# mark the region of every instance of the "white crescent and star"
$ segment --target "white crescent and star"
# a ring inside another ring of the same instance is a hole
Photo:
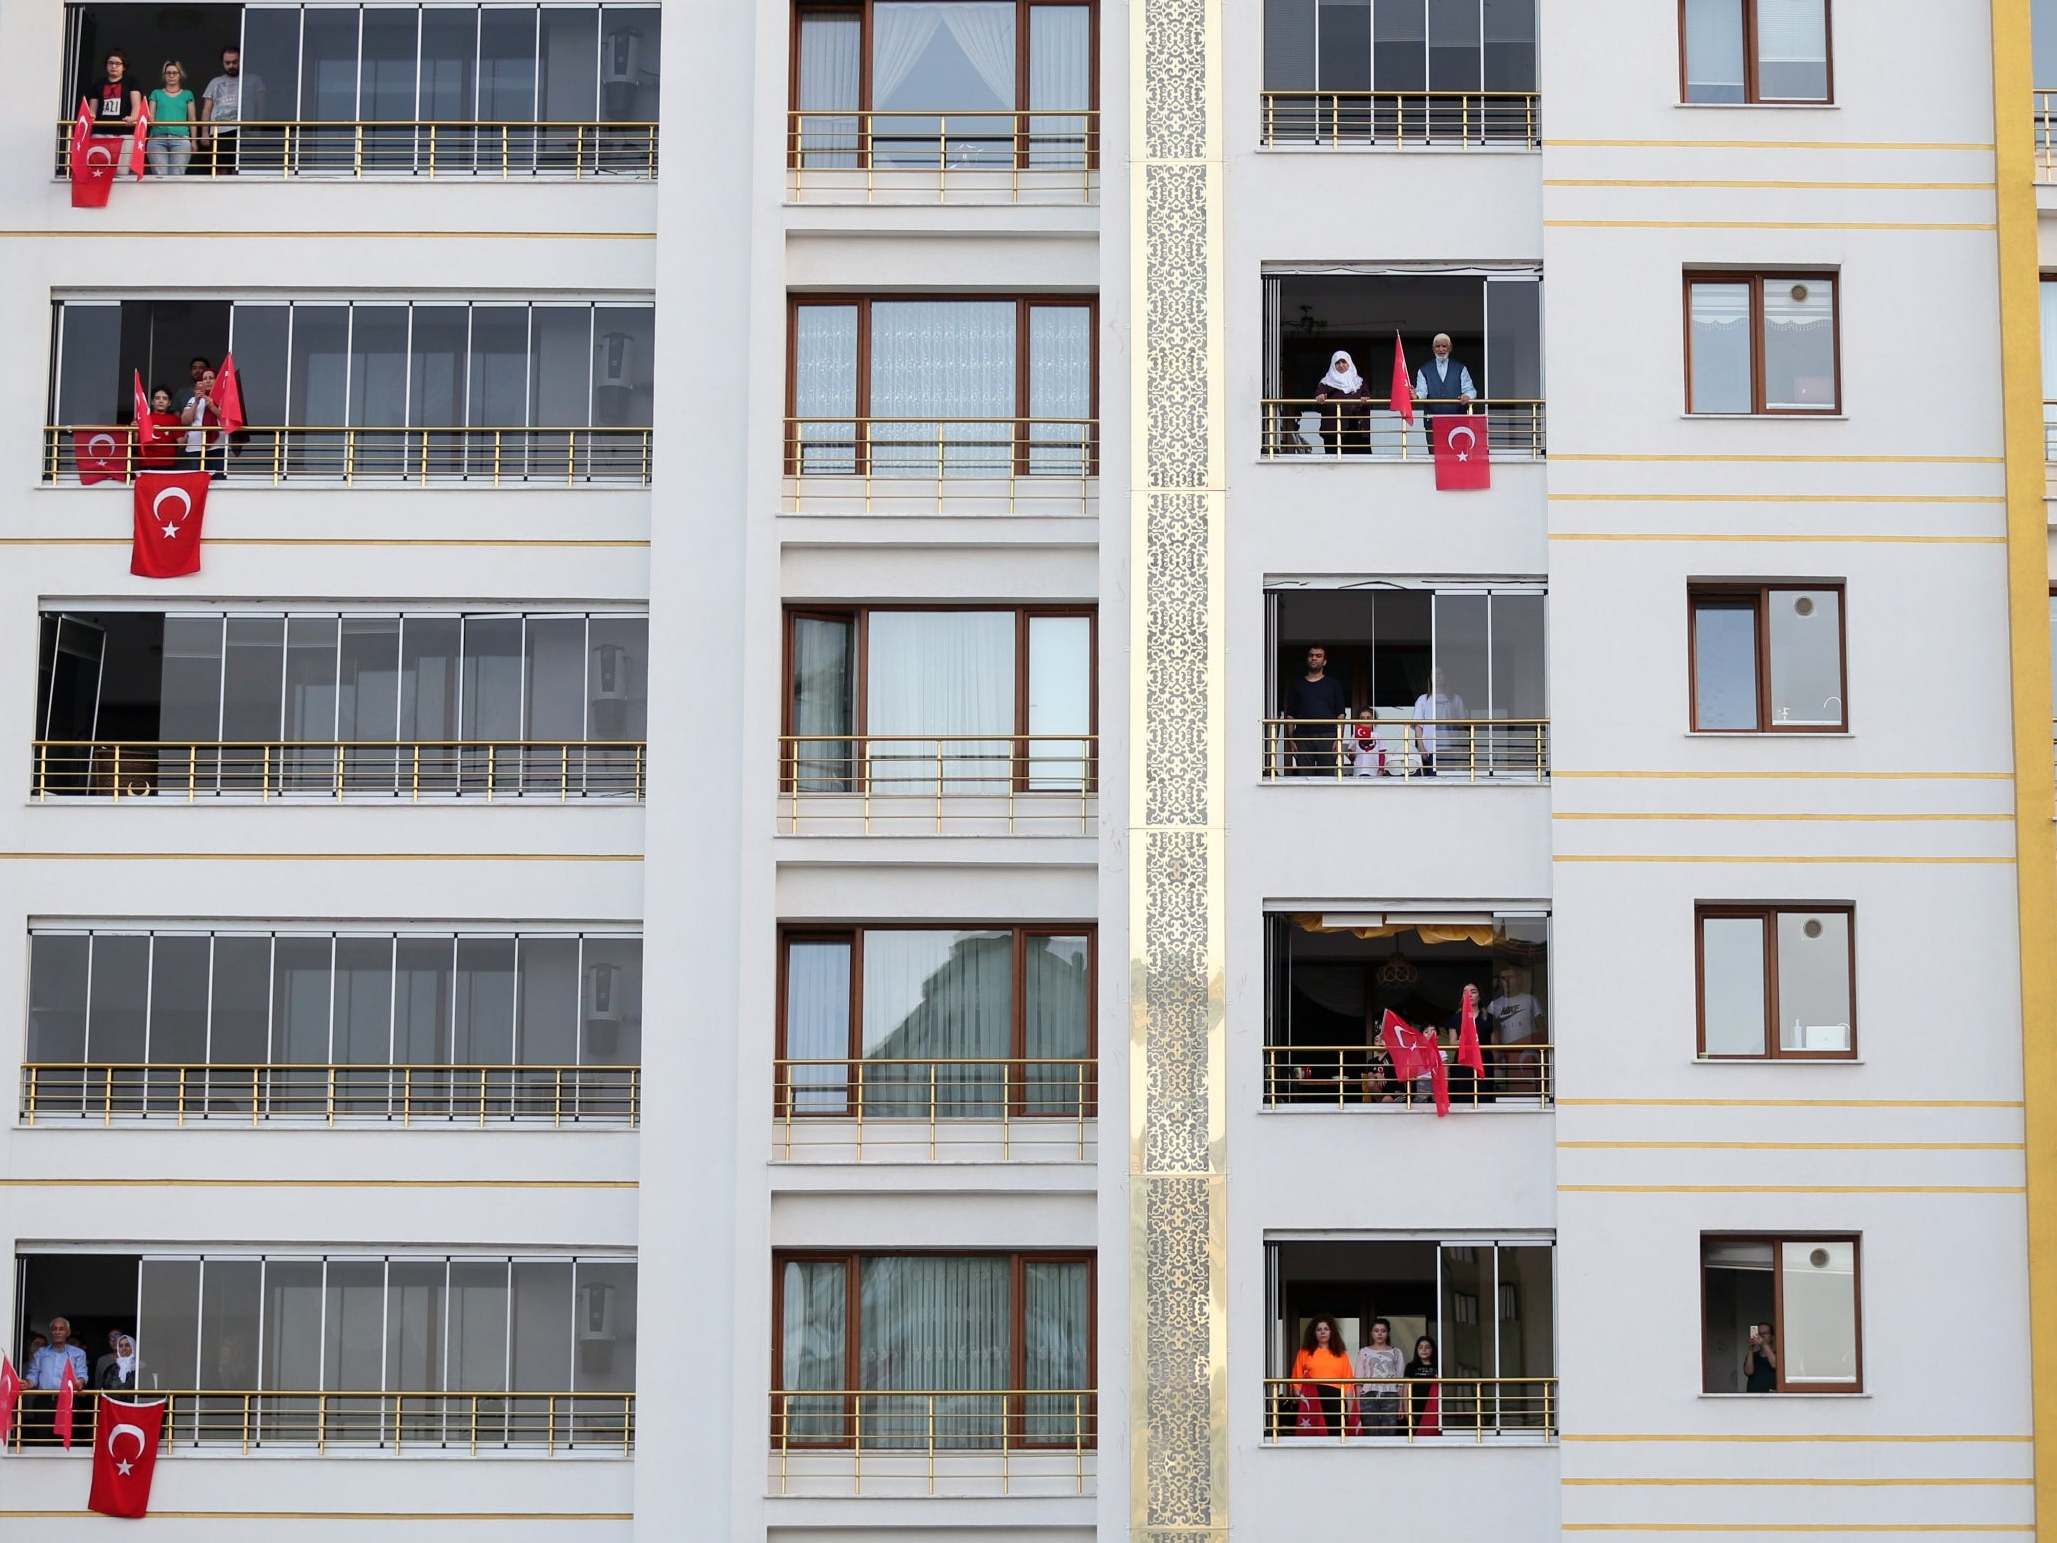
[[[90,436],[86,442],[88,453],[95,458],[105,458],[111,456],[115,447],[115,441],[112,433],[100,432]]]
[[[110,146],[103,144],[93,144],[86,149],[86,160],[88,165],[104,164],[112,164],[115,159],[114,151]]]
[[[124,1434],[133,1435],[136,1443],[136,1456],[140,1457],[147,1446],[147,1438],[143,1430],[136,1425],[124,1423],[115,1425],[109,1432],[106,1443],[109,1456],[115,1460],[117,1472],[124,1477],[131,1474],[134,1466],[132,1461],[121,1458],[117,1450],[117,1443]]]
[[[1453,451],[1457,451],[1459,436],[1463,437],[1467,443],[1468,449],[1458,452],[1458,460],[1461,462],[1469,460],[1469,450],[1476,447],[1477,437],[1476,432],[1467,426],[1459,425],[1448,432],[1448,444]]]
[[[151,500],[151,514],[161,522],[165,537],[177,536],[179,527],[176,521],[190,516],[192,508],[192,497],[185,489],[174,485],[159,490]],[[168,519],[164,514],[164,503],[175,498],[180,506],[180,515]]]

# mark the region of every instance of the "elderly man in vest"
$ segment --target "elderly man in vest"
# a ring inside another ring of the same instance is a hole
[[[1452,356],[1452,340],[1448,334],[1440,333],[1435,336],[1432,346],[1433,357],[1417,371],[1414,387],[1414,396],[1417,403],[1440,401],[1462,401],[1468,404],[1476,401],[1478,395],[1468,368]],[[1424,424],[1430,450],[1435,446],[1435,415],[1424,413]]]

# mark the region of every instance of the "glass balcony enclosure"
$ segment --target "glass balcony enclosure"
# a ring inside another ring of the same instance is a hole
[[[646,617],[624,613],[135,610],[47,611],[42,615],[33,792],[38,796],[415,800],[431,797],[641,798],[648,685]]]
[[[655,176],[662,14],[656,5],[528,4],[215,4],[87,4],[66,6],[66,65],[57,105],[59,124],[68,126],[80,98],[98,89],[109,49],[126,52],[129,76],[145,94],[159,85],[159,61],[180,60],[196,102],[210,104],[206,131],[196,135],[183,177],[651,177]],[[60,173],[68,138],[60,128]]]

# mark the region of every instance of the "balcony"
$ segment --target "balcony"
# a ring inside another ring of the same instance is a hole
[[[643,802],[647,748],[641,741],[202,741],[35,740],[32,797],[44,802],[54,797],[197,802],[366,803],[479,802]]]
[[[1259,142],[1267,148],[1418,150],[1476,150],[1537,151],[1541,147],[1538,93],[1532,91],[1322,90],[1263,90]]]
[[[867,735],[862,738],[789,734],[780,736],[781,787],[777,831],[786,835],[1093,835],[1097,814],[1097,735]]]
[[[1028,1161],[1092,1161],[1097,1148],[1097,1061],[1092,1058],[862,1058],[855,1061],[782,1057],[775,1060],[777,1141],[786,1162]]]
[[[198,139],[182,174],[165,174],[153,166],[143,185],[191,186],[185,179],[199,178],[234,186],[241,180],[301,178],[326,181],[358,179],[499,180],[654,180],[658,172],[658,123],[573,121],[323,120],[245,120],[237,134]],[[70,178],[72,119],[56,124],[56,177]]]
[[[1088,517],[1098,514],[1098,423],[1094,418],[842,418],[788,418],[785,432],[782,512],[792,514]]]
[[[847,1389],[771,1393],[771,1492],[777,1495],[1087,1495],[1097,1474],[1097,1393],[1090,1389],[978,1389],[974,1391]]]
[[[1263,399],[1261,455],[1265,459],[1324,457],[1421,464],[1433,464],[1432,421],[1441,416],[1477,417],[1476,429],[1493,461],[1537,462],[1547,458],[1545,403],[1539,399],[1479,399],[1439,413],[1437,402],[1417,403],[1412,425],[1390,409],[1390,398],[1368,398],[1352,401],[1295,397]]]
[[[21,1119],[25,1126],[141,1121],[184,1126],[305,1125],[464,1126],[636,1127],[640,1113],[640,1068],[632,1066],[256,1063],[28,1062],[21,1067]]]
[[[2057,185],[2057,89],[2038,88],[2034,93],[2035,153],[2035,182],[2042,185]]]
[[[300,1457],[445,1454],[469,1456],[515,1454],[530,1457],[628,1457],[634,1452],[634,1392],[498,1392],[174,1389],[152,1386],[144,1396],[165,1402],[159,1454],[201,1453]],[[55,1392],[24,1391],[5,1437],[10,1453],[90,1457],[100,1393],[82,1388],[75,1395],[73,1446],[66,1450],[53,1429]],[[126,1389],[114,1396],[134,1398]]]
[[[1390,1112],[1434,1113],[1433,1090],[1421,1082],[1396,1080],[1382,1053],[1364,1041],[1353,1045],[1265,1045],[1265,1105],[1375,1113]],[[1553,1107],[1554,1045],[1533,1040],[1517,1046],[1482,1045],[1485,1073],[1481,1078],[1465,1067],[1449,1067],[1449,1106],[1452,1113],[1488,1110],[1547,1110]]]
[[[204,463],[231,485],[387,487],[461,486],[481,489],[572,488],[594,485],[649,486],[654,434],[649,427],[379,427],[375,426],[255,426],[239,431],[230,445],[208,444]],[[138,471],[173,470],[184,432],[174,427],[149,447],[138,445],[132,428],[122,424],[85,425],[45,424],[42,479],[47,486],[83,486],[104,482],[131,483]]]
[[[1309,1443],[1392,1445],[1475,1443],[1533,1444],[1553,1442],[1558,1436],[1557,1378],[1461,1378],[1443,1377],[1384,1382],[1356,1379],[1336,1382],[1266,1378],[1265,1444]],[[1340,1393],[1340,1399],[1324,1403],[1324,1391]]]
[[[1530,785],[1549,781],[1549,719],[1414,718],[1405,708],[1376,709],[1377,717],[1354,720],[1268,718],[1263,723],[1263,776],[1265,781],[1320,781],[1356,784],[1453,784]]]
[[[1099,198],[1099,120],[1098,113],[793,111],[789,114],[786,199],[795,204],[962,205],[1093,205]]]

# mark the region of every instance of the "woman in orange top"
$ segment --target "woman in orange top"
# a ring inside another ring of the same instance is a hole
[[[1291,1374],[1302,1397],[1318,1398],[1322,1429],[1316,1433],[1338,1435],[1343,1433],[1343,1415],[1350,1399],[1355,1367],[1338,1324],[1329,1314],[1319,1314],[1310,1321],[1303,1337],[1303,1346],[1296,1357]]]

